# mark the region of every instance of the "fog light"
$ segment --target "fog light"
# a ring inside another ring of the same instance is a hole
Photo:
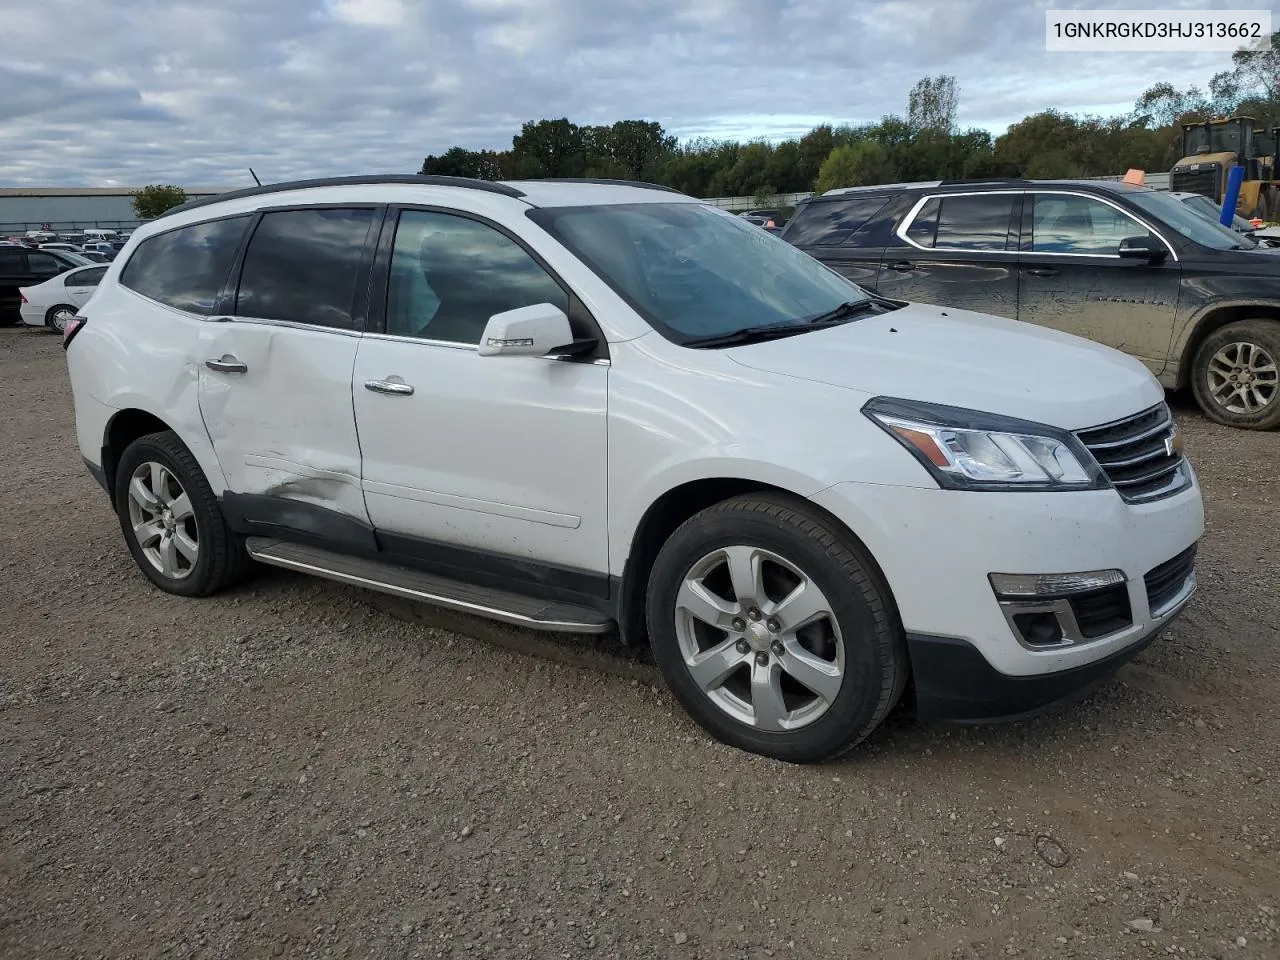
[[[1050,612],[1012,614],[1012,620],[1026,643],[1033,646],[1050,646],[1062,643],[1064,638],[1062,626],[1056,614]]]
[[[1126,579],[1122,571],[1113,569],[1091,572],[1056,574],[989,574],[989,580],[996,594],[1002,598],[1033,598],[1058,597],[1123,584]]]

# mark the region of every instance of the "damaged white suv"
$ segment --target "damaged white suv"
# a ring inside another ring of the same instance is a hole
[[[691,198],[638,183],[546,181],[495,183],[410,175],[277,184],[187,204],[139,228],[65,335],[81,454],[108,493],[137,566],[161,589],[195,598],[229,586],[255,560],[538,629],[620,633],[625,642],[649,643],[675,696],[709,733],[746,749],[797,762],[830,758],[868,736],[907,690],[921,717],[981,719],[1030,711],[1074,693],[1136,653],[1183,607],[1195,588],[1194,549],[1203,529],[1201,495],[1158,384],[1138,361],[1082,339],[989,316],[875,298],[765,231]]]

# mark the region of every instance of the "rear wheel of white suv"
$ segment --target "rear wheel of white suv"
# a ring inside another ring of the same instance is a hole
[[[115,501],[123,535],[140,570],[157,586],[169,593],[192,597],[212,594],[239,579],[248,567],[248,558],[240,539],[228,528],[214,495],[195,458],[173,431],[166,431],[141,437],[126,448],[115,471]]]
[[[701,726],[723,742],[792,763],[829,759],[853,747],[875,729],[900,697],[908,673],[905,643],[888,591],[863,549],[831,519],[793,499],[765,495],[734,498],[706,509],[683,524],[662,547],[651,573],[647,597],[647,619],[656,661],[675,696]]]

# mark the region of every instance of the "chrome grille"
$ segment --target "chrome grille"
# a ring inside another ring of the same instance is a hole
[[[1105,474],[1125,501],[1132,503],[1146,502],[1173,495],[1190,485],[1190,476],[1184,466],[1185,460],[1173,442],[1177,432],[1168,406],[1163,403],[1126,419],[1077,432],[1077,437],[1089,450]]]

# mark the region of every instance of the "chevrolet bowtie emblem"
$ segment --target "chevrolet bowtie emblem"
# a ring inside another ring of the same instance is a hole
[[[1164,444],[1167,455],[1171,457],[1182,453],[1183,449],[1183,439],[1180,433],[1174,432],[1173,434],[1165,438]]]

